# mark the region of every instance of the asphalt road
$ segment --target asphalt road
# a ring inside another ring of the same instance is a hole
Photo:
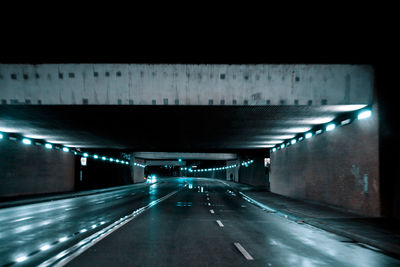
[[[372,249],[351,242],[346,238],[303,224],[299,224],[263,210],[244,200],[240,194],[225,184],[211,179],[181,179],[161,179],[159,183],[149,186],[138,185],[130,186],[125,189],[95,195],[8,208],[0,210],[0,266],[6,264],[13,266],[60,266],[64,265],[71,266],[393,266],[400,265],[400,260],[390,257]]]

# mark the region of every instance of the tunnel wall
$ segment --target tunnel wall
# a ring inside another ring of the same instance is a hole
[[[230,168],[226,170],[226,180],[237,182],[239,181],[239,167],[235,167],[236,168]],[[240,162],[236,160],[231,160],[233,161],[227,161],[227,163],[226,165],[228,166],[236,164],[238,166],[240,165]]]
[[[362,120],[356,120],[350,124],[337,128],[330,132],[325,132],[310,139],[306,139],[284,149],[271,154],[271,166],[270,179],[272,192],[299,199],[305,199],[339,207],[361,214],[372,216],[380,216],[379,175],[378,111],[376,105],[373,105],[373,115],[369,118]]]
[[[81,166],[80,157],[76,157],[76,169],[79,171],[80,168],[82,168],[82,181],[80,181],[80,174],[76,175],[76,190],[86,190],[104,188],[133,184],[132,180],[130,168],[128,165],[124,165],[112,163],[107,161],[106,162],[90,158],[87,159],[87,166]]]
[[[255,157],[249,157],[255,160],[253,164],[248,165],[248,167],[242,166],[240,166],[239,173],[239,183],[241,183],[250,185],[260,187],[267,189],[269,184],[268,181],[268,177],[266,173],[266,169],[264,166],[264,156],[257,156]]]
[[[74,171],[75,167],[74,154],[52,149],[48,150],[41,146],[31,145],[25,145],[18,141],[0,140],[0,197],[9,197],[29,195],[51,193],[74,191]]]

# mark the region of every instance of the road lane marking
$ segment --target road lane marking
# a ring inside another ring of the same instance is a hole
[[[210,209],[210,213],[214,214],[215,213],[213,209]]]
[[[254,260],[254,258],[240,245],[242,244],[235,242],[237,243],[234,243],[235,246],[242,254],[247,260]]]
[[[216,220],[217,224],[221,227],[225,227],[224,226],[220,220]]]
[[[26,220],[33,218],[34,217],[26,217],[12,221],[13,222],[18,222]]]
[[[49,259],[39,265],[39,267],[50,266],[58,266],[58,267],[66,265],[69,262],[100,241],[104,238],[123,226],[128,223],[142,213],[157,204],[161,202],[175,194],[181,190],[176,190],[158,199],[151,202],[147,205],[136,210],[122,218],[121,218],[105,228],[89,236],[78,243],[67,249],[61,252]]]

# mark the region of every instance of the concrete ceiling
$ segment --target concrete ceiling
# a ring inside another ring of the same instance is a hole
[[[292,138],[295,134],[306,131],[315,125],[328,122],[346,112],[362,108],[362,105],[286,106],[137,106],[90,106],[81,105],[57,106],[1,105],[0,110],[0,131],[18,133],[31,138],[36,138],[73,147],[100,149],[112,149],[128,151],[223,151],[247,149],[258,149],[267,148],[286,139]]]

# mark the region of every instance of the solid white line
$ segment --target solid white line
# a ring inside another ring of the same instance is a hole
[[[210,211],[213,215],[214,214],[214,210],[212,209],[210,209]]]
[[[240,243],[234,243],[235,246],[242,254],[247,260],[254,260],[254,258],[242,247]]]
[[[221,227],[225,227],[224,226],[220,220],[216,220],[217,224]]]
[[[39,265],[39,267],[52,266],[60,267],[65,265],[69,262],[100,241],[104,238],[123,226],[138,216],[138,215],[175,194],[180,190],[176,190],[162,197],[135,211],[129,215],[125,216],[126,219],[122,218],[116,221],[112,224],[101,230],[95,233],[69,248],[65,250],[51,258]]]

